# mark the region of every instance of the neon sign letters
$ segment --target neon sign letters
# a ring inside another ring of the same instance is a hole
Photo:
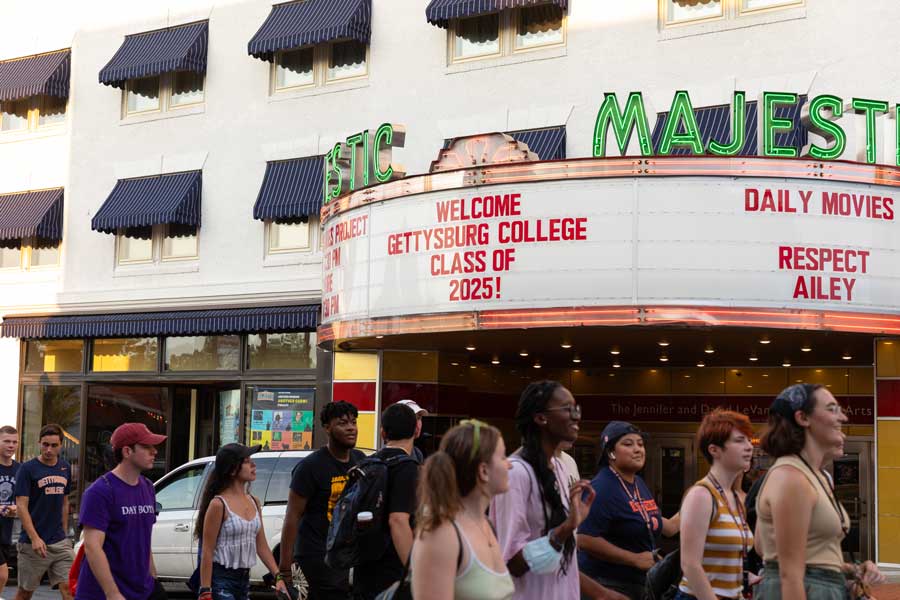
[[[324,157],[325,163],[323,189],[323,203],[327,205],[331,201],[345,193],[404,177],[405,173],[403,166],[392,163],[392,148],[404,147],[406,134],[405,126],[386,123],[378,127],[374,134],[367,130],[348,137],[345,142],[338,142]]]

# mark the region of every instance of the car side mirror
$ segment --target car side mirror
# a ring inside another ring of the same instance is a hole
[[[155,502],[155,513],[158,517],[160,513],[163,509],[163,505],[159,502]]]

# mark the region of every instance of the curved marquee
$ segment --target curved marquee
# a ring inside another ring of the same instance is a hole
[[[574,325],[672,323],[742,325],[900,333],[900,238],[897,234],[897,201],[900,170],[852,163],[778,159],[687,157],[595,159],[496,165],[407,178],[339,198],[322,210],[324,235],[323,339],[412,332]]]

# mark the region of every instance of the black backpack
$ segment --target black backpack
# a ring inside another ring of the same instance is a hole
[[[326,564],[333,569],[346,570],[366,562],[380,559],[384,555],[390,541],[386,510],[389,468],[405,462],[416,462],[414,458],[405,453],[385,459],[377,453],[364,459],[349,471],[348,480],[333,510],[327,536],[325,560]],[[371,523],[362,528],[357,525],[357,514],[367,511],[374,515]]]

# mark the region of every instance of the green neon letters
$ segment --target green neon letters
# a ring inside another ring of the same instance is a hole
[[[877,148],[876,112],[885,113],[889,110],[888,102],[884,101],[857,98],[853,98],[851,103],[854,110],[859,114],[865,114],[866,120],[866,162],[870,164],[875,164],[877,157]]]
[[[626,153],[632,130],[637,129],[640,151],[643,156],[649,156],[653,154],[650,138],[650,133],[642,96],[640,92],[633,92],[629,94],[624,111],[620,111],[615,93],[607,93],[599,110],[595,126],[593,146],[593,157],[605,157],[607,134],[610,124],[613,124],[614,131],[620,154]]]
[[[367,187],[374,183],[383,183],[405,175],[402,166],[392,164],[392,148],[403,147],[405,142],[405,127],[386,123],[378,127],[374,135],[367,130],[348,137],[345,142],[336,143],[324,158],[323,204],[327,204],[343,194]]]
[[[762,124],[761,131],[763,152],[763,156],[780,157],[795,157],[799,154],[797,148],[777,146],[775,142],[775,134],[780,131],[790,131],[795,126],[791,119],[780,118],[775,116],[775,106],[780,105],[792,105],[797,103],[798,95],[794,93],[772,92],[763,92],[762,99]]]
[[[746,94],[742,91],[735,91],[733,96],[732,109],[731,130],[732,134],[730,143],[726,145],[714,139],[710,139],[707,149],[710,154],[718,156],[734,156],[738,155],[745,145],[746,131]]]
[[[676,91],[664,128],[658,151],[659,155],[670,155],[673,145],[686,146],[690,148],[693,154],[703,154],[703,145],[693,108],[687,91]],[[679,123],[683,123],[684,133],[678,133]]]
[[[829,160],[838,159],[844,152],[846,145],[846,132],[838,125],[821,114],[824,109],[830,110],[832,117],[837,118],[841,117],[843,113],[843,100],[839,97],[825,94],[816,97],[810,102],[809,109],[810,131],[822,137],[829,143],[830,147],[824,148],[813,143],[810,147],[808,155],[814,159]]]

